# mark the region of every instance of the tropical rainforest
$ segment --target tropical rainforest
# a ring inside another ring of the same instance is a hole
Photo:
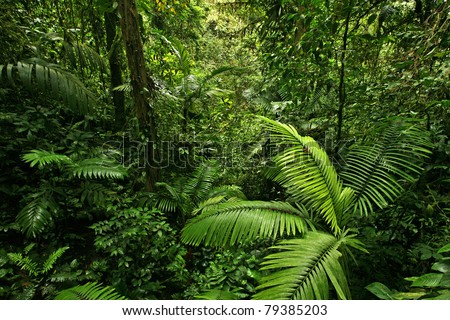
[[[450,2],[443,0],[0,0],[0,299],[450,299],[450,143]]]

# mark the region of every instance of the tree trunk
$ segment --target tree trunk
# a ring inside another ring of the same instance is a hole
[[[139,30],[138,17],[135,0],[120,0],[118,8],[121,18],[122,37],[125,44],[126,53],[130,75],[135,109],[140,131],[150,140],[147,146],[145,167],[146,175],[146,189],[152,192],[159,176],[159,171],[156,164],[157,162],[155,158],[156,151],[157,133],[155,124],[154,113],[151,104],[154,100],[156,87],[154,82],[145,66],[144,52]]]
[[[115,11],[113,12],[105,12],[104,14],[106,30],[106,34],[107,50],[109,53],[109,63],[111,78],[110,77],[111,85],[111,90],[116,87],[122,84],[122,73],[121,66],[119,60],[120,59],[119,52],[117,46],[114,42],[116,35],[116,29],[118,22],[117,12]],[[111,91],[114,106],[115,114],[115,124],[116,130],[122,130],[125,124],[125,110],[124,106],[125,100],[123,91]]]
[[[345,28],[343,38],[343,42],[340,60],[339,79],[338,98],[339,96],[339,107],[337,116],[338,116],[337,132],[336,145],[335,152],[337,152],[341,143],[342,136],[343,116],[344,108],[346,103],[345,80],[345,62],[347,46],[349,27],[350,20],[353,7],[353,0],[351,0],[349,5],[345,22]]]

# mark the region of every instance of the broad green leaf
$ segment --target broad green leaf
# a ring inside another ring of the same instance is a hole
[[[432,269],[432,270],[437,271],[444,273],[449,273],[450,275],[450,257],[442,259],[440,261],[433,264]]]
[[[374,282],[367,286],[366,285],[366,289],[370,291],[372,293],[379,298],[383,300],[394,300],[394,294],[388,287],[383,284],[378,282]]]
[[[441,253],[450,252],[450,244],[448,244],[438,250],[438,253]]]
[[[438,287],[443,277],[443,274],[431,273],[427,274],[425,274],[421,276],[417,279],[410,285],[413,287]]]

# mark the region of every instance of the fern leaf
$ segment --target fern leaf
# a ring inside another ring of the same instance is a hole
[[[42,167],[53,163],[59,164],[64,163],[71,163],[71,159],[66,156],[49,151],[41,150],[32,150],[27,153],[22,155],[22,159],[26,162],[30,164],[31,167],[34,167],[35,165],[42,166]]]
[[[156,186],[160,188],[163,188],[166,193],[174,200],[178,202],[182,201],[181,200],[180,191],[168,184],[163,182],[159,182],[155,184],[157,185]]]
[[[36,243],[31,243],[25,247],[23,251],[25,254],[29,254],[33,249],[36,245]]]
[[[23,257],[21,253],[8,253],[7,255],[11,261],[23,270],[27,271],[29,274],[35,276],[39,275],[39,268],[36,262],[31,259],[29,256]]]
[[[275,239],[280,236],[297,235],[295,234],[306,232],[306,221],[307,213],[295,208],[288,203],[276,202],[252,201],[238,201],[236,202],[226,202],[207,208],[199,215],[191,219],[183,229],[181,237],[182,241],[188,244],[197,245],[204,243],[207,245],[220,246],[237,244],[245,240],[254,240],[258,238],[271,238]]]
[[[56,262],[69,248],[70,247],[66,246],[58,249],[52,253],[50,255],[43,264],[42,268],[42,272],[45,273],[49,272],[53,267]]]
[[[56,295],[55,300],[125,300],[125,298],[116,292],[114,288],[107,286],[103,286],[95,282],[91,282],[83,285],[79,285],[65,290],[61,291]]]
[[[125,178],[127,174],[127,170],[120,164],[115,161],[110,159],[100,158],[93,158],[89,159],[85,159],[70,165],[71,170],[73,175],[80,178],[100,178],[117,179],[121,179]]]
[[[398,181],[399,178],[411,183],[421,171],[421,163],[430,153],[431,144],[428,133],[422,130],[410,120],[394,119],[379,125],[376,129],[379,133],[375,138],[352,146],[345,159],[346,163],[341,176],[345,185],[355,190],[355,201],[354,212],[364,215],[371,213],[376,207],[383,208],[396,199],[404,189]]]
[[[330,234],[319,232],[309,232],[299,239],[283,240],[271,249],[278,251],[267,256],[262,264],[261,270],[268,270],[275,271],[261,279],[262,284],[257,289],[259,292],[254,295],[254,299],[265,299],[269,300],[278,299],[301,299],[305,300],[322,299],[329,299],[330,283],[335,290],[339,299],[349,299],[350,295],[346,275],[340,261],[342,254],[339,250],[341,246],[355,241],[351,236],[337,238]]]
[[[276,141],[289,147],[276,156],[274,160],[279,169],[273,179],[284,187],[294,200],[302,203],[313,212],[317,212],[322,215],[336,235],[339,231],[339,220],[341,219],[345,209],[341,200],[342,184],[333,165],[325,152],[313,138],[309,137],[300,136],[293,126],[283,124],[263,117],[259,117],[266,122],[268,127],[272,133],[272,138]]]

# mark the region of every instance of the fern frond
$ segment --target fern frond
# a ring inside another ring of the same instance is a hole
[[[27,204],[19,213],[16,218],[16,222],[17,222],[22,232],[23,232],[29,237],[35,237],[39,234],[43,232],[52,222],[52,217],[57,210],[57,205],[52,198],[46,195],[40,193],[35,195],[36,199]]]
[[[276,239],[277,237],[293,235],[306,232],[306,221],[307,213],[296,208],[287,203],[279,202],[249,201],[239,201],[235,202],[227,202],[205,208],[201,214],[191,219],[187,224],[182,231],[181,239],[185,243],[195,245],[203,244],[217,246],[223,246],[228,244],[232,245],[240,243],[245,240],[254,240],[258,238],[269,238]]]
[[[66,246],[58,249],[52,253],[50,255],[43,264],[42,268],[42,272],[45,273],[49,272],[53,267],[56,262],[69,248],[70,247]]]
[[[39,268],[36,262],[32,260],[29,256],[23,257],[24,256],[20,253],[8,253],[7,255],[11,261],[23,270],[27,271],[29,275],[37,276],[39,273]]]
[[[74,111],[81,114],[88,114],[96,104],[96,98],[82,83],[76,76],[71,73],[64,70],[57,65],[48,63],[39,59],[30,59],[28,60],[19,62],[15,64],[0,65],[0,82],[5,82],[14,86],[18,81],[29,90],[34,90],[39,89],[39,92],[45,93],[53,97],[62,99],[65,103],[68,106]],[[6,69],[6,77],[3,76],[3,69]]]
[[[110,159],[100,158],[93,158],[89,159],[85,159],[78,162],[75,162],[70,165],[71,170],[73,175],[80,178],[100,178],[117,179],[121,179],[125,178],[127,174],[127,170],[120,164],[115,161]]]
[[[396,199],[404,189],[398,181],[399,178],[411,183],[421,171],[421,163],[430,153],[431,144],[428,133],[421,129],[410,120],[395,119],[385,122],[376,128],[379,133],[375,138],[352,146],[345,160],[345,166],[341,176],[345,185],[355,190],[356,203],[354,207],[354,212],[364,215],[368,215],[375,209],[374,205],[379,208],[383,208]]]
[[[51,151],[39,150],[31,150],[30,152],[26,153],[21,156],[24,161],[30,164],[30,167],[34,167],[36,165],[41,166],[45,166],[53,163],[60,164],[62,163],[66,164],[71,163],[71,159],[65,155],[57,154]]]
[[[31,243],[25,247],[23,251],[25,254],[29,254],[33,249],[36,245],[36,243]]]
[[[90,282],[83,285],[79,285],[62,291],[56,295],[55,300],[125,300],[125,298],[116,292],[114,288],[108,286],[104,286],[95,282]]]
[[[65,155],[57,154],[51,151],[39,150],[33,150],[28,153],[22,155],[22,159],[26,162],[30,163],[31,168],[36,165],[43,166],[54,163],[59,164],[65,164],[71,171],[74,176],[88,178],[99,178],[122,179],[127,175],[127,171],[120,163],[108,158],[93,158],[74,161]]]
[[[266,122],[268,127],[272,133],[271,137],[278,143],[289,146],[273,159],[279,169],[273,179],[284,187],[294,200],[302,203],[313,212],[317,212],[322,215],[335,234],[339,233],[340,228],[338,223],[342,216],[345,209],[341,200],[342,184],[333,165],[325,152],[313,138],[299,135],[294,127],[268,119],[264,117],[259,117]]]
[[[264,299],[268,300],[285,299],[300,299],[304,300],[323,299],[329,299],[330,282],[335,290],[339,299],[349,299],[350,295],[346,275],[340,261],[342,255],[339,250],[341,246],[347,243],[353,244],[354,240],[352,236],[345,236],[337,238],[330,234],[319,232],[309,232],[299,239],[282,240],[275,246],[271,248],[278,251],[267,256],[262,264],[261,270],[269,270],[274,271],[261,279],[262,284],[256,289],[261,290],[253,296],[256,299]]]

